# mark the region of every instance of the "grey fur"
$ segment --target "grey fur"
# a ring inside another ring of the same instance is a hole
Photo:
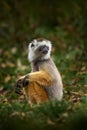
[[[50,58],[45,60],[40,60],[34,61],[31,63],[32,69],[33,72],[41,70],[41,68],[42,68],[48,72],[52,77],[53,78],[53,82],[52,86],[45,86],[44,88],[46,91],[49,98],[49,99],[53,99],[51,98],[56,99],[60,101],[62,99],[63,93],[63,89],[62,80],[60,74],[55,65],[52,59]]]

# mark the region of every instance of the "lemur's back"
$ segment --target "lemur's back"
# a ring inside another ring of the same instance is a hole
[[[49,98],[49,99],[54,98],[58,100],[61,100],[63,94],[62,89],[63,87],[61,78],[60,74],[55,65],[52,59],[51,58],[47,60],[38,61],[35,65],[35,62],[32,67],[34,72],[37,71],[41,71],[42,70],[47,72],[47,74],[48,72],[50,76],[51,74],[52,79],[51,83],[52,81],[52,85],[51,86],[47,86],[41,89],[45,90]]]

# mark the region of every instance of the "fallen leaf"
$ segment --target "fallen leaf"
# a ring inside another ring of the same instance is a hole
[[[7,62],[7,65],[10,67],[14,67],[16,65],[11,62]]]
[[[86,84],[83,86],[87,88],[87,84]]]
[[[55,125],[55,124],[49,117],[47,120],[48,124]]]
[[[14,46],[11,50],[11,53],[14,54],[17,52],[17,48],[15,47]]]
[[[22,64],[20,59],[17,60],[17,65],[20,69],[21,67],[21,70],[25,70],[27,67],[27,66]]]
[[[7,83],[11,78],[8,74],[5,79],[5,83]]]
[[[0,65],[2,68],[6,68],[6,64],[5,63],[1,63]]]

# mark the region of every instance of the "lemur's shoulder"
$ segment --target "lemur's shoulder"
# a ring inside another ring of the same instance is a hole
[[[47,72],[50,68],[50,71],[55,70],[57,70],[57,68],[52,58],[50,57],[49,59],[44,61],[41,65],[41,67],[46,68]]]

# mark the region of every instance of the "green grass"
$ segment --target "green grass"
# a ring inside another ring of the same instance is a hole
[[[55,17],[54,15],[52,20],[52,18],[48,16],[50,12],[50,7],[49,9],[49,13],[43,12],[44,8],[41,8],[42,14],[44,14],[39,17],[37,14],[35,15],[36,12],[32,12],[33,8],[31,10],[32,14],[28,16],[29,12],[30,13],[26,4],[17,2],[11,3],[9,0],[2,2],[2,6],[1,11],[2,9],[0,24],[0,130],[5,129],[13,130],[20,129],[26,129],[24,130],[33,129],[44,129],[51,130],[49,129],[70,130],[83,129],[83,127],[87,128],[87,87],[87,42],[86,31],[87,33],[86,26],[86,16],[85,12],[87,12],[85,6],[84,2],[82,3],[77,3],[69,4],[75,7],[75,10],[76,11],[66,9],[65,4],[58,3],[59,8],[59,12],[55,12]],[[62,102],[55,101],[51,101],[47,103],[44,103],[40,105],[35,105],[31,108],[28,104],[24,96],[17,95],[14,91],[14,85],[16,81],[19,77],[28,73],[31,71],[31,68],[27,58],[27,54],[28,44],[32,39],[38,37],[43,37],[48,39],[52,41],[53,50],[52,51],[52,56],[55,63],[61,74],[63,82],[64,90],[64,94]],[[43,17],[46,13],[46,19],[42,22]],[[23,9],[26,5],[26,10]],[[71,18],[72,11],[73,11],[73,15]],[[58,14],[58,21],[54,20],[57,19]],[[84,11],[82,10],[84,5]],[[49,23],[50,20],[50,25]]]

